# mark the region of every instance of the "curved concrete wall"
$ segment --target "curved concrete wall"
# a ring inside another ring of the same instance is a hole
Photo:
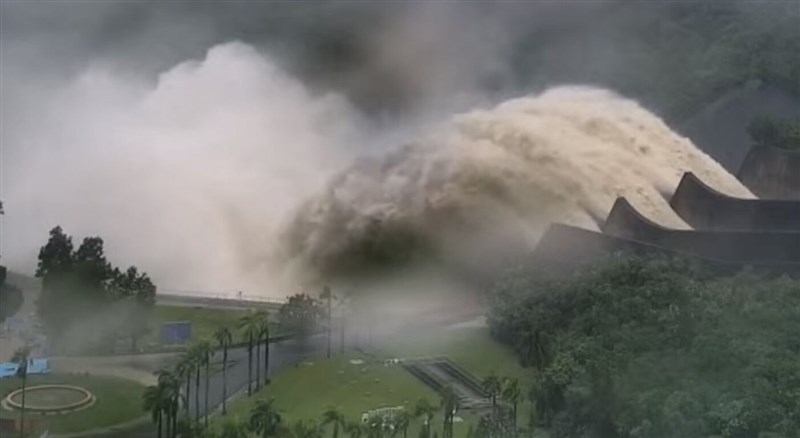
[[[548,272],[567,274],[588,263],[596,262],[617,253],[645,256],[679,256],[691,258],[718,275],[730,275],[736,273],[749,266],[756,272],[768,275],[786,275],[800,279],[800,261],[780,263],[765,263],[761,262],[747,263],[733,262],[704,257],[683,251],[671,249],[631,239],[596,232],[562,224],[553,224],[543,236],[532,255],[532,263]]]
[[[686,172],[669,202],[674,211],[696,230],[735,231],[800,231],[800,201],[744,199],[731,197],[721,193],[708,186],[692,173]]]
[[[671,250],[706,258],[735,263],[750,264],[791,263],[800,263],[800,232],[724,231],[704,231],[668,229],[654,223],[635,210],[625,198],[618,198],[603,228],[604,233],[614,236],[637,241]]]
[[[738,174],[738,178],[755,194],[761,198],[770,199],[800,200],[800,152],[794,152],[772,147],[755,147],[746,155]]]

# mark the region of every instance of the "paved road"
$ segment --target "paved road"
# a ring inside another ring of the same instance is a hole
[[[322,355],[325,351],[325,341],[324,336],[316,336],[303,342],[296,340],[288,340],[276,343],[270,345],[270,375],[308,360]],[[248,357],[246,348],[237,348],[229,351],[228,359],[230,363],[227,372],[228,397],[234,395],[237,391],[246,390],[248,379]],[[209,410],[212,411],[222,404],[223,375],[221,370],[211,376],[209,383]],[[199,398],[201,416],[204,411],[204,404],[205,384],[204,377],[201,373]],[[195,388],[191,387],[189,405],[190,412],[195,413]],[[257,362],[255,357],[253,357],[253,378],[255,378],[255,369]],[[260,358],[263,380],[263,345]],[[214,359],[221,360],[222,352],[217,352]],[[257,354],[254,349],[253,356]]]
[[[295,340],[287,340],[271,344],[270,355],[270,375],[292,366],[325,354],[325,336],[319,335],[303,342]],[[242,395],[246,390],[248,378],[247,352],[246,348],[237,348],[229,350],[228,360],[232,363],[227,370],[227,393],[229,398],[237,394]],[[126,431],[99,431],[91,436],[99,438],[151,438],[157,435],[153,423],[143,423],[138,426]],[[221,370],[212,375],[209,381],[209,411],[213,412],[222,406],[222,374]],[[201,373],[199,400],[200,415],[204,415],[205,378]],[[190,395],[189,406],[191,414],[195,415],[195,393],[193,385]],[[214,359],[221,359],[222,352],[218,352]],[[256,362],[253,357],[253,370]],[[261,361],[263,367],[263,348]]]

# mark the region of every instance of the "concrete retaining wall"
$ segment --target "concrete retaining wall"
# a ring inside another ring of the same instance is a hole
[[[628,254],[642,256],[681,256],[693,259],[711,271],[719,275],[730,275],[740,271],[747,266],[756,272],[768,275],[788,275],[795,278],[800,278],[800,260],[774,263],[760,261],[749,263],[734,262],[716,259],[677,249],[667,248],[650,243],[596,232],[576,227],[560,224],[553,224],[543,236],[532,255],[532,263],[542,269],[554,273],[568,274],[581,266],[599,261],[615,254]]]
[[[794,152],[771,147],[755,147],[746,155],[738,174],[738,179],[760,198],[769,199],[800,200],[800,152]]]
[[[670,207],[696,230],[736,231],[800,231],[800,201],[744,199],[731,197],[721,193],[708,186],[692,173],[685,173],[670,201]]]
[[[732,231],[704,231],[668,229],[654,223],[636,211],[628,201],[623,198],[618,198],[602,230],[607,234],[705,258],[743,264],[764,263],[800,263],[800,233],[796,232]]]

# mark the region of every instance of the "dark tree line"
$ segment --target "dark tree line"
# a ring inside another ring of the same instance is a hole
[[[791,150],[795,150],[800,151],[800,119],[777,119],[766,117],[760,117],[753,120],[748,127],[748,132],[755,145],[760,146],[768,146]]]
[[[123,271],[113,266],[105,259],[103,239],[96,237],[86,237],[76,249],[71,237],[64,233],[60,226],[51,230],[48,242],[40,249],[36,276],[42,278],[42,292],[37,303],[37,310],[46,331],[55,345],[67,348],[106,348],[120,336],[129,337],[135,350],[137,341],[146,331],[147,314],[155,302],[156,287],[145,273],[140,273],[134,265]]]

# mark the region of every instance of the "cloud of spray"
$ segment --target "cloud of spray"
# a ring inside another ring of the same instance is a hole
[[[99,66],[89,69],[67,87],[57,90],[31,111],[7,126],[3,141],[13,145],[3,157],[3,198],[6,208],[3,239],[4,261],[13,267],[30,267],[51,226],[58,224],[75,236],[100,235],[106,240],[109,258],[121,264],[132,263],[151,274],[162,288],[232,291],[242,288],[249,293],[279,293],[266,288],[265,252],[273,229],[297,201],[315,191],[331,173],[343,166],[357,150],[359,118],[344,99],[332,94],[313,96],[304,86],[246,44],[232,43],[211,48],[203,60],[184,62],[161,74],[155,84],[139,83]]]
[[[556,221],[597,230],[618,196],[625,196],[644,214],[667,227],[684,228],[688,227],[670,208],[667,201],[684,172],[692,171],[712,186],[733,196],[752,197],[751,193],[715,161],[697,149],[689,140],[681,137],[637,103],[601,89],[581,87],[562,87],[549,90],[540,95],[511,100],[489,110],[478,110],[456,116],[415,144],[380,158],[359,162],[332,182],[323,194],[307,203],[291,225],[284,239],[286,255],[307,270],[329,275],[351,267],[347,262],[359,256],[368,262],[377,255],[413,251],[421,245],[441,259],[474,268],[493,266],[504,257],[531,250],[548,224]]]
[[[274,252],[311,277],[336,269],[335,260],[358,251],[381,255],[398,246],[413,254],[437,252],[459,264],[463,254],[487,257],[510,248],[529,248],[551,219],[595,228],[618,193],[630,196],[639,208],[666,225],[684,226],[666,207],[658,192],[669,193],[681,170],[693,170],[721,190],[730,182],[717,167],[635,104],[597,90],[559,90],[458,116],[410,146],[374,158],[386,143],[399,144],[418,123],[429,124],[446,112],[480,107],[521,87],[541,86],[565,78],[586,79],[580,72],[601,70],[592,80],[626,77],[617,73],[644,71],[642,65],[615,58],[617,41],[602,38],[608,28],[639,25],[641,14],[658,15],[651,7],[581,2],[571,5],[544,3],[497,6],[467,3],[380,3],[380,7],[335,3],[311,10],[286,4],[188,5],[182,3],[93,5],[3,4],[2,32],[2,197],[6,207],[2,244],[3,264],[29,272],[48,229],[58,223],[77,236],[100,235],[106,239],[110,259],[119,265],[133,263],[151,274],[162,289],[243,290],[249,293],[285,293],[269,270]],[[370,128],[341,96],[317,91],[337,89],[369,113]],[[286,214],[312,195],[280,238],[276,232]],[[244,44],[220,44],[201,56],[206,47],[238,37],[276,56],[267,56]],[[404,120],[384,119],[384,109],[405,108]],[[344,172],[338,171],[364,152],[372,154]],[[153,84],[139,76],[162,71]],[[165,68],[194,55],[205,58]],[[539,71],[555,73],[530,80]],[[369,129],[381,128],[377,139]]]

